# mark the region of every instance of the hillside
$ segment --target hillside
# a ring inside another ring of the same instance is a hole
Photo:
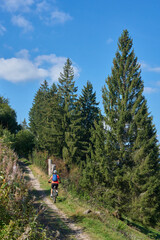
[[[61,185],[59,192],[59,196],[57,200],[56,207],[53,203],[50,198],[50,187],[48,183],[47,184],[48,178],[40,169],[33,165],[29,166],[34,174],[34,178],[31,174],[30,170],[28,170],[29,175],[33,184],[34,189],[33,193],[37,196],[37,201],[42,204],[45,205],[47,213],[40,217],[42,223],[46,225],[50,229],[54,230],[58,230],[58,235],[60,236],[55,239],[74,239],[71,237],[75,237],[75,239],[88,239],[115,240],[132,239],[137,240],[160,239],[160,235],[155,231],[153,229],[142,226],[132,222],[126,219],[122,221],[116,218],[108,211],[103,209],[104,208],[99,209],[92,205],[88,204],[88,203],[77,198],[77,196],[74,196],[64,190]],[[90,209],[91,213],[85,215],[85,211]],[[58,218],[55,221],[55,215]]]

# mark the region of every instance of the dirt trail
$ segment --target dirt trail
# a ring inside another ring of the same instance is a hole
[[[51,199],[47,196],[46,195],[44,190],[40,187],[40,183],[39,182],[34,176],[32,172],[28,166],[25,166],[25,171],[27,171],[27,174],[30,180],[32,186],[39,194],[40,199],[41,197],[41,202],[45,204],[49,207],[49,210],[46,215],[47,215],[49,219],[46,221],[45,219],[42,223],[48,226],[48,221],[49,221],[50,225],[51,223],[55,226],[53,227],[58,227],[57,222],[57,216],[64,224],[64,226],[62,226],[62,224],[59,225],[61,229],[59,229],[57,228],[57,235],[55,239],[60,240],[74,239],[81,240],[91,240],[87,234],[83,232],[83,229],[75,224],[72,220],[67,217],[62,211],[58,209]]]

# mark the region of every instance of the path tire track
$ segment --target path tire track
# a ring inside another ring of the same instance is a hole
[[[50,209],[53,213],[53,214],[58,216],[69,228],[73,234],[73,237],[78,240],[91,240],[89,236],[85,233],[84,232],[82,228],[78,226],[70,219],[59,209],[57,207],[49,197],[45,195],[44,190],[40,187],[40,183],[39,183],[38,179],[35,178],[32,172],[28,166],[25,166],[27,173],[28,176],[30,180],[30,182],[34,190],[41,191],[42,195],[41,196],[42,203],[44,202]],[[60,237],[59,237],[58,240],[65,239]]]

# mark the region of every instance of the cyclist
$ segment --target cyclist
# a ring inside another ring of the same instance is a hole
[[[53,195],[53,191],[54,185],[58,196],[58,186],[60,182],[61,184],[61,181],[59,175],[58,175],[56,170],[54,170],[52,175],[48,181],[49,184],[52,179],[51,188],[51,198]]]

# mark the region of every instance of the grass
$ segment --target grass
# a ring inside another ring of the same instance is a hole
[[[33,171],[37,170],[36,173],[36,177],[39,178],[40,182],[44,184],[43,189],[44,189],[43,193],[42,191],[37,191],[36,189],[32,189],[30,190],[30,194],[35,197],[34,205],[36,209],[40,209],[42,207],[46,210],[41,212],[38,216],[38,220],[39,222],[44,228],[47,227],[47,234],[50,240],[51,239],[57,239],[56,236],[57,229],[59,233],[60,231],[60,239],[65,240],[76,240],[76,238],[74,236],[74,231],[71,231],[69,227],[63,222],[55,212],[43,202],[41,198],[44,192],[46,195],[50,195],[50,183],[49,185],[47,181],[46,183],[46,176],[37,169],[36,168],[34,169],[34,166],[30,165],[30,163],[25,159],[21,159],[21,160],[20,164],[24,171],[26,171],[25,178],[28,182],[29,178],[27,174],[27,170],[25,169],[25,165],[29,165],[31,169],[33,166]]]
[[[65,213],[76,223],[82,227],[86,233],[90,235],[92,240],[100,239],[103,240],[122,240],[126,239],[133,240],[143,240],[156,239],[160,239],[160,233],[154,229],[145,227],[135,223],[127,221],[130,226],[123,221],[121,221],[115,218],[108,213],[103,210],[103,214],[99,215],[94,212],[98,209],[94,209],[83,201],[81,201],[77,198],[72,196],[71,193],[66,192],[60,184],[59,192],[59,196],[58,196],[56,205],[60,209]],[[39,181],[41,186],[49,196],[50,192],[50,185],[48,182],[49,177],[38,168],[33,165],[29,165],[32,171],[35,176]],[[89,214],[85,215],[84,212],[87,209],[91,209],[93,211]],[[24,162],[27,164],[29,162]]]

